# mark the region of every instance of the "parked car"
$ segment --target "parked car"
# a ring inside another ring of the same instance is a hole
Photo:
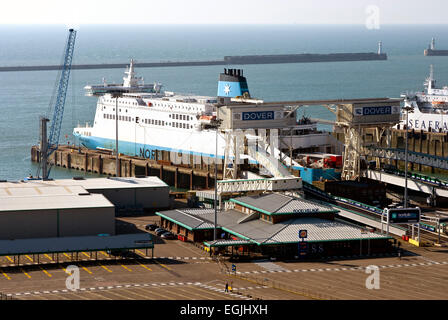
[[[147,224],[145,227],[146,230],[153,231],[159,227],[155,224]]]
[[[162,228],[159,228],[155,230],[155,232],[157,236],[160,236],[164,233],[168,231]]]
[[[178,238],[174,235],[174,234],[168,231],[166,232],[161,234],[160,236],[161,238],[170,240]]]

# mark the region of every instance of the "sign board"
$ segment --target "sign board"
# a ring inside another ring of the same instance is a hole
[[[299,238],[303,239],[306,238],[307,238],[307,230],[299,230]]]
[[[385,211],[386,215],[388,215],[389,223],[400,224],[416,223],[420,222],[421,211],[419,207],[415,208],[386,208]]]
[[[232,271],[235,272],[236,272],[236,265],[234,264],[232,264]]]
[[[151,244],[154,242],[151,240],[135,240],[134,243],[137,244]]]
[[[306,242],[299,242],[299,256],[305,256],[307,254],[308,248],[308,243]]]
[[[312,209],[293,209],[293,213],[315,213],[319,212],[319,209],[315,208],[310,208]]]
[[[242,119],[243,121],[252,120],[274,120],[274,111],[252,111],[250,112],[242,112]]]
[[[357,116],[371,116],[384,115],[399,114],[400,112],[400,107],[398,106],[366,106],[364,107],[360,107],[354,108],[354,115]]]

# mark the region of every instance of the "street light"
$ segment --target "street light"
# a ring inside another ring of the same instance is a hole
[[[217,122],[215,136],[215,181],[214,186],[215,190],[214,195],[214,241],[218,240],[217,239],[217,174],[218,154],[218,134],[219,128],[221,121],[217,119]]]
[[[402,108],[402,109],[406,111],[406,121],[405,128],[406,132],[405,145],[405,180],[404,201],[404,205],[403,203],[404,208],[408,208],[408,122],[408,115],[410,111],[412,113],[414,108],[411,106],[406,106]]]
[[[120,170],[119,165],[119,161],[118,142],[118,98],[121,97],[121,93],[119,92],[112,92],[111,95],[114,99],[115,98],[116,103],[115,108],[115,112],[116,132],[116,141],[115,145],[116,155],[116,177],[119,177]]]

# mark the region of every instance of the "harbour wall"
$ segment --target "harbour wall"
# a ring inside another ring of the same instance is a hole
[[[387,60],[387,54],[365,53],[335,53],[331,54],[298,54],[276,55],[258,55],[236,56],[227,56],[222,60],[197,61],[163,62],[139,63],[135,63],[135,67],[143,68],[156,67],[169,67],[192,66],[228,65],[237,64],[241,65],[248,64],[261,64],[284,63],[296,63],[321,62],[356,61]],[[0,66],[0,72],[25,71],[34,71],[59,70],[63,67],[59,65],[46,65],[42,66]],[[128,63],[111,63],[107,64],[82,64],[72,65],[72,70],[87,69],[107,69],[118,68],[122,69],[127,67]]]

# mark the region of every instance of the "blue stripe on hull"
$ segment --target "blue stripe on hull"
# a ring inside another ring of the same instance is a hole
[[[153,145],[147,145],[143,144],[124,141],[119,140],[118,145],[119,152],[126,155],[142,157],[150,159],[155,159],[155,154],[156,150],[160,150],[172,152],[176,152],[186,154],[191,154],[197,156],[215,158],[215,154],[209,154],[196,152],[187,150],[177,149]],[[100,148],[106,149],[115,150],[115,140],[111,139],[96,137],[88,136],[76,135],[82,145],[89,149],[96,150]],[[224,156],[218,156],[218,158],[224,159]]]

